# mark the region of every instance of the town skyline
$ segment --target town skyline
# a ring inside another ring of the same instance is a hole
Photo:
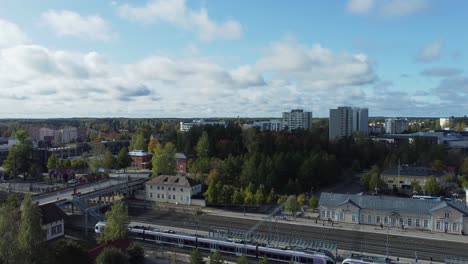
[[[313,112],[313,117],[327,118],[331,109],[340,106],[368,107],[370,117],[430,117],[465,116],[468,109],[464,103],[468,95],[468,78],[465,71],[468,37],[461,34],[466,18],[463,13],[465,1],[440,2],[428,0],[403,1],[399,0],[380,1],[366,0],[332,1],[327,3],[302,1],[292,6],[285,1],[277,2],[258,1],[248,5],[246,1],[226,2],[170,0],[144,0],[133,2],[120,1],[104,2],[84,1],[77,3],[46,1],[25,5],[23,1],[5,2],[0,14],[0,88],[4,93],[1,99],[0,118],[55,118],[90,117],[159,118],[274,117],[292,109],[302,109]]]

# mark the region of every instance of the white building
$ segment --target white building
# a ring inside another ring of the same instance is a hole
[[[180,122],[180,131],[187,132],[191,128],[195,126],[204,126],[208,125],[213,126],[221,126],[226,127],[227,125],[225,121],[211,121],[197,120],[193,120],[193,122]]]
[[[450,118],[441,118],[439,119],[440,125],[440,126],[442,129],[445,128],[449,128],[454,124],[455,120],[453,117],[448,117]]]
[[[405,131],[408,131],[409,125],[409,123],[407,119],[397,118],[388,118],[386,119],[385,120],[385,132],[388,134],[399,134]]]
[[[305,112],[301,109],[294,109],[290,111],[292,112],[283,112],[282,116],[283,118],[283,124],[287,127],[289,132],[299,129],[311,129],[312,127],[312,112]]]
[[[283,121],[283,120],[276,119],[272,119],[268,121],[257,121],[253,122],[251,126],[254,127],[258,128],[261,131],[273,131],[278,132],[283,130],[285,126],[285,124]]]
[[[76,127],[67,127],[62,129],[61,130],[61,142],[64,144],[69,143],[76,140],[78,136],[77,129]]]
[[[339,107],[336,109],[330,109],[329,128],[329,137],[330,141],[339,139],[339,138],[352,136],[354,132],[359,132],[368,135],[368,108],[348,107]]]
[[[162,175],[154,178],[150,180],[145,183],[146,195],[146,199],[151,201],[190,205],[192,204],[192,196],[198,194],[202,191],[202,184],[195,180],[185,176],[174,176]]]
[[[46,231],[46,241],[50,240],[64,236],[64,219],[66,218],[66,214],[59,208],[55,204],[51,203],[50,204],[46,204],[39,206],[42,218],[41,219],[42,228]]]

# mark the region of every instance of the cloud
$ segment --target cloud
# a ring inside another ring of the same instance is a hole
[[[436,41],[436,42],[431,43],[425,47],[420,51],[416,57],[416,60],[420,62],[431,62],[436,60],[440,58],[442,51],[443,45],[440,41]]]
[[[362,54],[338,53],[325,48],[318,44],[311,47],[301,45],[292,40],[286,40],[273,43],[266,51],[265,55],[256,63],[256,68],[263,71],[271,72],[285,79],[292,78],[301,85],[310,89],[325,88],[336,86],[361,85],[369,84],[375,81],[375,76],[370,61],[366,55]]]
[[[463,72],[461,69],[453,68],[444,68],[441,67],[437,68],[430,68],[426,69],[421,72],[421,75],[425,76],[438,77],[449,77],[457,75],[459,75]]]
[[[4,48],[13,46],[26,43],[29,42],[29,37],[15,24],[5,20],[0,19],[0,48]]]
[[[439,97],[442,102],[448,104],[453,104],[458,107],[463,106],[468,98],[468,76],[456,76],[454,77],[450,77],[442,80],[438,86],[434,90],[435,94]]]
[[[224,22],[219,23],[214,21],[209,17],[208,12],[204,7],[199,10],[191,10],[186,5],[185,0],[151,0],[143,6],[134,6],[127,4],[122,5],[118,7],[118,11],[119,15],[130,20],[147,24],[168,23],[184,29],[196,32],[201,40],[206,41],[212,41],[218,39],[236,39],[242,36],[242,26],[238,21],[230,19]]]
[[[381,8],[381,14],[387,17],[398,17],[411,15],[422,11],[429,7],[428,0],[388,0]]]
[[[369,12],[373,7],[375,3],[374,0],[349,0],[347,6],[348,11],[355,14],[365,14]]]
[[[59,36],[71,36],[83,39],[96,40],[102,40],[106,41],[111,39],[111,33],[108,24],[104,19],[97,15],[83,16],[75,12],[66,10],[50,10],[41,14],[42,21]]]

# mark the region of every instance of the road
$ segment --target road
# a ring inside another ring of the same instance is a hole
[[[468,258],[467,244],[458,242],[441,241],[409,237],[353,231],[349,230],[323,228],[315,226],[304,226],[281,223],[272,223],[271,228],[272,236],[284,236],[292,238],[300,238],[306,240],[315,240],[332,241],[338,243],[338,249],[349,251],[363,252],[384,255],[388,255],[391,257],[410,258],[414,259],[416,254],[420,260],[428,260],[431,256],[433,261],[444,262],[446,257],[453,257]],[[171,211],[162,210],[160,211],[136,209],[130,209],[129,211],[132,221],[138,221],[174,227],[196,229],[206,231],[212,226],[247,230],[256,224],[257,220],[235,218],[211,215],[204,214],[196,217],[189,213],[182,213]],[[269,228],[268,224],[264,224],[257,231],[257,233],[268,234]]]

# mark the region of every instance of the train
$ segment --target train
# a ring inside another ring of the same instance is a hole
[[[296,264],[303,263],[312,264],[336,264],[334,256],[329,251],[321,250],[300,251],[296,250],[275,248],[266,246],[249,244],[244,241],[232,241],[220,240],[188,234],[180,234],[170,230],[158,230],[160,229],[141,226],[134,226],[130,225],[128,228],[130,238],[144,242],[170,246],[188,249],[198,249],[202,251],[209,252],[219,251],[222,255],[239,256],[244,255],[251,258],[260,259],[265,257],[269,260],[281,263],[290,263],[291,259]],[[106,225],[106,222],[98,222],[95,227],[95,232],[99,233],[103,232]]]
[[[387,257],[374,256],[361,254],[357,253],[351,253],[350,255],[345,258],[342,262],[342,264],[404,264],[404,262],[399,262]]]

